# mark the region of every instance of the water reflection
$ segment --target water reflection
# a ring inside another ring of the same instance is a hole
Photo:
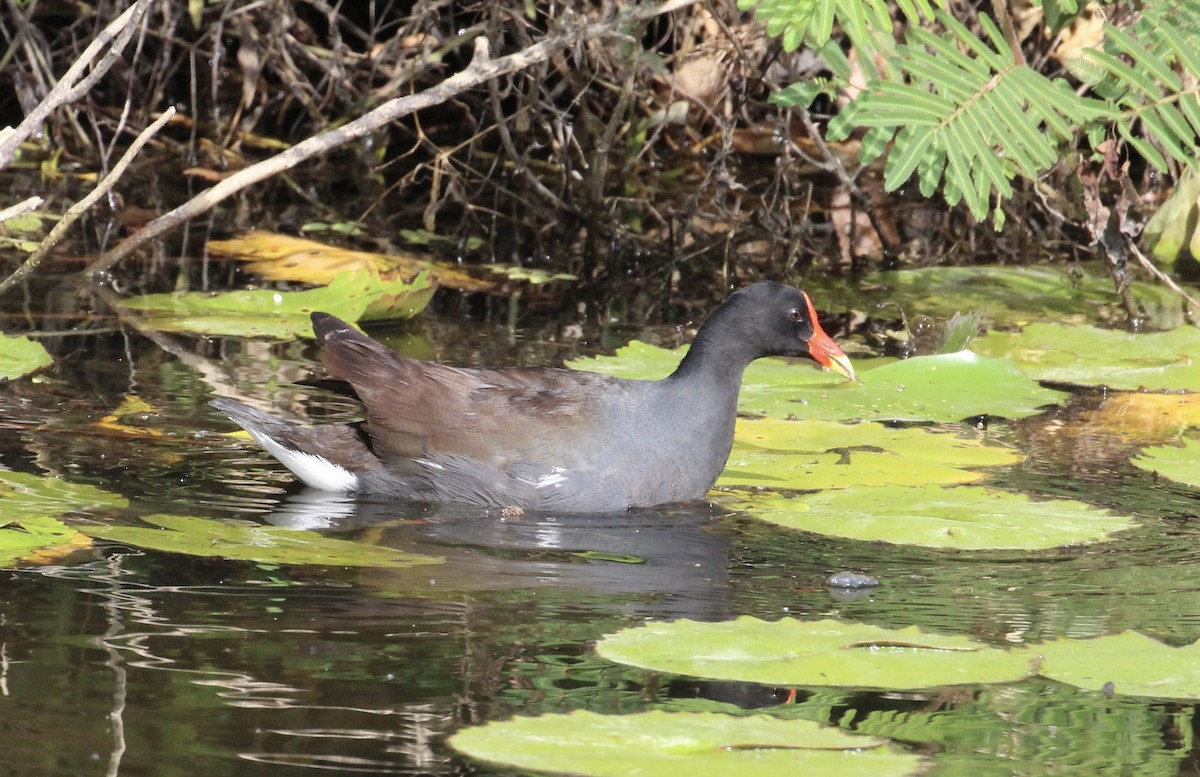
[[[499,510],[443,505],[429,506],[374,500],[359,500],[307,489],[286,499],[263,520],[274,525],[307,530],[374,530],[380,543],[407,552],[441,556],[447,561],[442,566],[364,574],[395,593],[412,584],[411,592],[492,590],[534,587],[572,590],[612,601],[625,612],[656,617],[687,617],[704,620],[725,618],[729,540],[715,528],[716,508],[680,506],[605,514],[559,514],[529,513],[516,517],[504,517]]]

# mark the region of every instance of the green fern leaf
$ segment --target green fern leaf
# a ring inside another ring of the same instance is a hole
[[[940,147],[931,145],[920,165],[918,177],[920,193],[926,197],[932,197],[936,192],[938,186],[941,182],[946,161],[946,157]],[[944,198],[949,202],[949,194],[944,190]]]
[[[1118,122],[1117,127],[1121,136],[1143,156],[1148,163],[1157,169],[1164,171],[1167,167],[1167,162],[1160,152],[1149,143],[1137,136],[1128,128],[1124,122]]]
[[[929,155],[935,134],[932,128],[909,125],[897,135],[897,152],[890,154],[885,167],[885,190],[894,191],[906,182],[918,166],[929,161]]]
[[[887,128],[873,128],[864,135],[860,145],[859,160],[864,166],[872,163],[883,154],[892,138],[894,132]]]
[[[808,31],[808,39],[816,46],[821,46],[828,42],[832,33],[835,7],[835,0],[817,0],[816,5]]]
[[[1095,60],[1119,80],[1124,83],[1137,88],[1144,94],[1150,96],[1161,97],[1162,92],[1153,79],[1130,66],[1106,52],[1094,49],[1088,49],[1086,56]]]
[[[1186,117],[1189,124],[1194,133],[1200,134],[1200,99],[1194,94],[1182,94],[1177,104],[1182,114]]]
[[[1155,140],[1175,159],[1182,164],[1187,165],[1194,161],[1192,155],[1185,152],[1160,116],[1156,111],[1148,110],[1139,114],[1144,126],[1153,134]],[[1165,163],[1161,166],[1155,165],[1160,169],[1165,169]]]
[[[1146,80],[1152,84],[1155,79],[1172,91],[1177,91],[1181,88],[1182,83],[1178,76],[1173,72],[1169,65],[1152,51],[1140,45],[1124,32],[1113,25],[1105,25],[1106,40],[1111,42],[1116,49],[1126,54],[1142,68],[1146,69],[1153,78]]]
[[[1191,154],[1195,153],[1196,147],[1194,133],[1183,114],[1174,106],[1168,103],[1163,103],[1156,106],[1156,112],[1172,136],[1177,139],[1179,143],[1186,144],[1191,147]]]
[[[1200,49],[1196,45],[1195,41],[1185,39],[1183,33],[1168,23],[1162,25],[1159,30],[1168,46],[1179,59],[1182,65],[1193,78],[1200,78]]]

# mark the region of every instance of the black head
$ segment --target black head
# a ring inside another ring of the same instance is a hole
[[[722,362],[743,367],[751,361],[764,356],[804,357],[850,379],[855,377],[845,352],[822,330],[811,301],[806,293],[793,287],[774,282],[758,282],[735,292],[713,313],[700,329],[692,349],[702,350],[704,359],[718,359]]]

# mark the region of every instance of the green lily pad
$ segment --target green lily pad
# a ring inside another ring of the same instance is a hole
[[[972,350],[983,355],[1012,359],[1023,372],[1038,380],[1097,386],[1128,390],[1143,388],[1200,391],[1200,327],[1186,326],[1160,333],[1136,334],[1087,326],[1068,326],[1053,324],[1032,324],[1019,333],[992,332],[972,342]]]
[[[0,517],[0,521],[21,521],[30,516],[43,517],[52,517],[90,508],[121,508],[127,506],[127,501],[122,497],[87,484],[74,483],[58,478],[41,477],[33,474],[10,471],[0,471],[0,500],[3,504],[3,513]]]
[[[315,532],[243,522],[229,522],[188,516],[159,514],[141,517],[142,521],[155,527],[102,525],[80,526],[80,530],[93,537],[149,549],[190,555],[282,564],[398,568],[440,563],[442,558],[404,553],[394,549],[328,537]]]
[[[6,568],[28,563],[37,563],[53,556],[60,555],[67,550],[72,550],[84,547],[91,542],[86,537],[57,519],[43,516],[30,516],[16,520],[9,520],[0,527],[0,567]]]
[[[658,671],[706,678],[788,686],[829,686],[905,690],[965,684],[980,684],[1015,681],[1031,676],[1031,654],[1021,649],[996,649],[966,637],[930,634],[913,626],[898,630],[869,625],[826,620],[806,622],[790,618],[769,622],[743,615],[732,622],[704,623],[685,619],[666,623],[650,623],[602,637],[595,649],[608,660]]]
[[[147,295],[122,301],[123,307],[148,313],[145,325],[158,330],[229,336],[289,339],[299,336],[313,337],[309,314],[314,311],[324,311],[350,321],[359,321],[370,311],[386,308],[392,318],[412,317],[424,310],[436,289],[428,273],[422,273],[410,282],[399,280],[382,280],[376,272],[363,270],[353,273],[340,273],[328,285],[303,291],[248,290],[218,293],[198,292]]]
[[[1053,640],[1030,648],[1042,657],[1039,673],[1043,676],[1060,682],[1093,691],[1105,690],[1110,682],[1112,692],[1120,695],[1173,699],[1200,700],[1200,641],[1181,647],[1172,647],[1137,632],[1126,631],[1119,634],[1084,640],[1072,639]]]
[[[1059,499],[1032,501],[1028,496],[973,486],[953,487],[925,486],[921,487],[879,486],[820,492],[792,498],[775,492],[757,496],[738,506],[758,518],[790,528],[851,539],[969,550],[994,549],[1041,549],[1107,540],[1115,533],[1133,527],[1133,520],[1072,500]]]
[[[1107,312],[1117,320],[1123,319],[1110,277],[1095,263],[1070,268],[978,266],[968,267],[934,267],[886,272],[873,276],[869,288],[832,289],[820,292],[821,301],[832,310],[839,307],[870,310],[881,305],[900,306],[908,316],[921,315],[947,319],[957,312],[980,311],[988,327],[1024,325],[1032,321],[1053,320],[1088,324]],[[1168,289],[1151,283],[1134,283],[1133,296],[1151,316],[1157,326],[1174,326],[1181,322],[1179,299]]]
[[[1009,448],[985,445],[981,439],[917,428],[895,429],[878,423],[846,424],[822,421],[787,421],[761,419],[738,421],[734,447],[717,485],[799,489],[833,489],[861,485],[901,484],[910,485],[967,483],[986,477],[986,473],[971,468],[1010,465],[1021,460],[1021,455]]]
[[[985,358],[967,350],[952,354],[918,357],[906,360],[876,359],[855,361],[859,384],[813,369],[810,363],[791,364],[779,359],[760,359],[746,369],[739,400],[740,411],[780,418],[797,417],[824,420],[876,420],[952,422],[979,415],[1017,418],[1032,415],[1064,398],[1066,394],[1041,387],[1006,360]],[[569,367],[632,378],[657,379],[672,373],[685,351],[673,351],[633,342],[612,356],[569,361]]]
[[[55,517],[68,513],[94,508],[119,508],[127,505],[124,498],[89,485],[72,483],[59,478],[48,478],[26,473],[0,470],[0,501],[4,509],[0,521],[0,567],[10,567],[22,562],[35,562],[86,546],[89,541],[74,529],[64,524]]]
[[[1150,447],[1143,450],[1140,455],[1132,459],[1132,464],[1144,470],[1150,471],[1167,478],[1200,489],[1200,440],[1185,439],[1182,446],[1166,445]]]
[[[39,342],[24,336],[2,336],[0,340],[0,379],[11,380],[27,375],[53,363],[53,359]]]
[[[635,775],[646,777],[675,777],[682,774],[692,777],[793,777],[798,774],[836,774],[842,777],[915,774],[925,762],[921,757],[891,749],[886,739],[853,735],[806,720],[781,720],[761,715],[741,717],[712,713],[676,713],[657,711],[626,715],[602,715],[586,711],[519,718],[462,730],[449,739],[450,745],[474,758],[528,770],[600,777]]]

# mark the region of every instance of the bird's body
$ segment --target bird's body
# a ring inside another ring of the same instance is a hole
[[[766,355],[806,355],[852,378],[848,359],[820,329],[806,294],[781,284],[756,284],[731,296],[705,323],[679,369],[661,381],[633,380],[566,369],[526,368],[500,370],[459,368],[412,359],[394,352],[332,316],[312,314],[324,362],[332,377],[350,384],[367,411],[362,427],[339,425],[300,427],[228,399],[213,402],[307,483],[326,490],[362,491],[424,501],[462,503],[539,510],[598,512],[699,499],[711,488],[725,463],[732,444],[738,394],[744,369],[751,360]]]

